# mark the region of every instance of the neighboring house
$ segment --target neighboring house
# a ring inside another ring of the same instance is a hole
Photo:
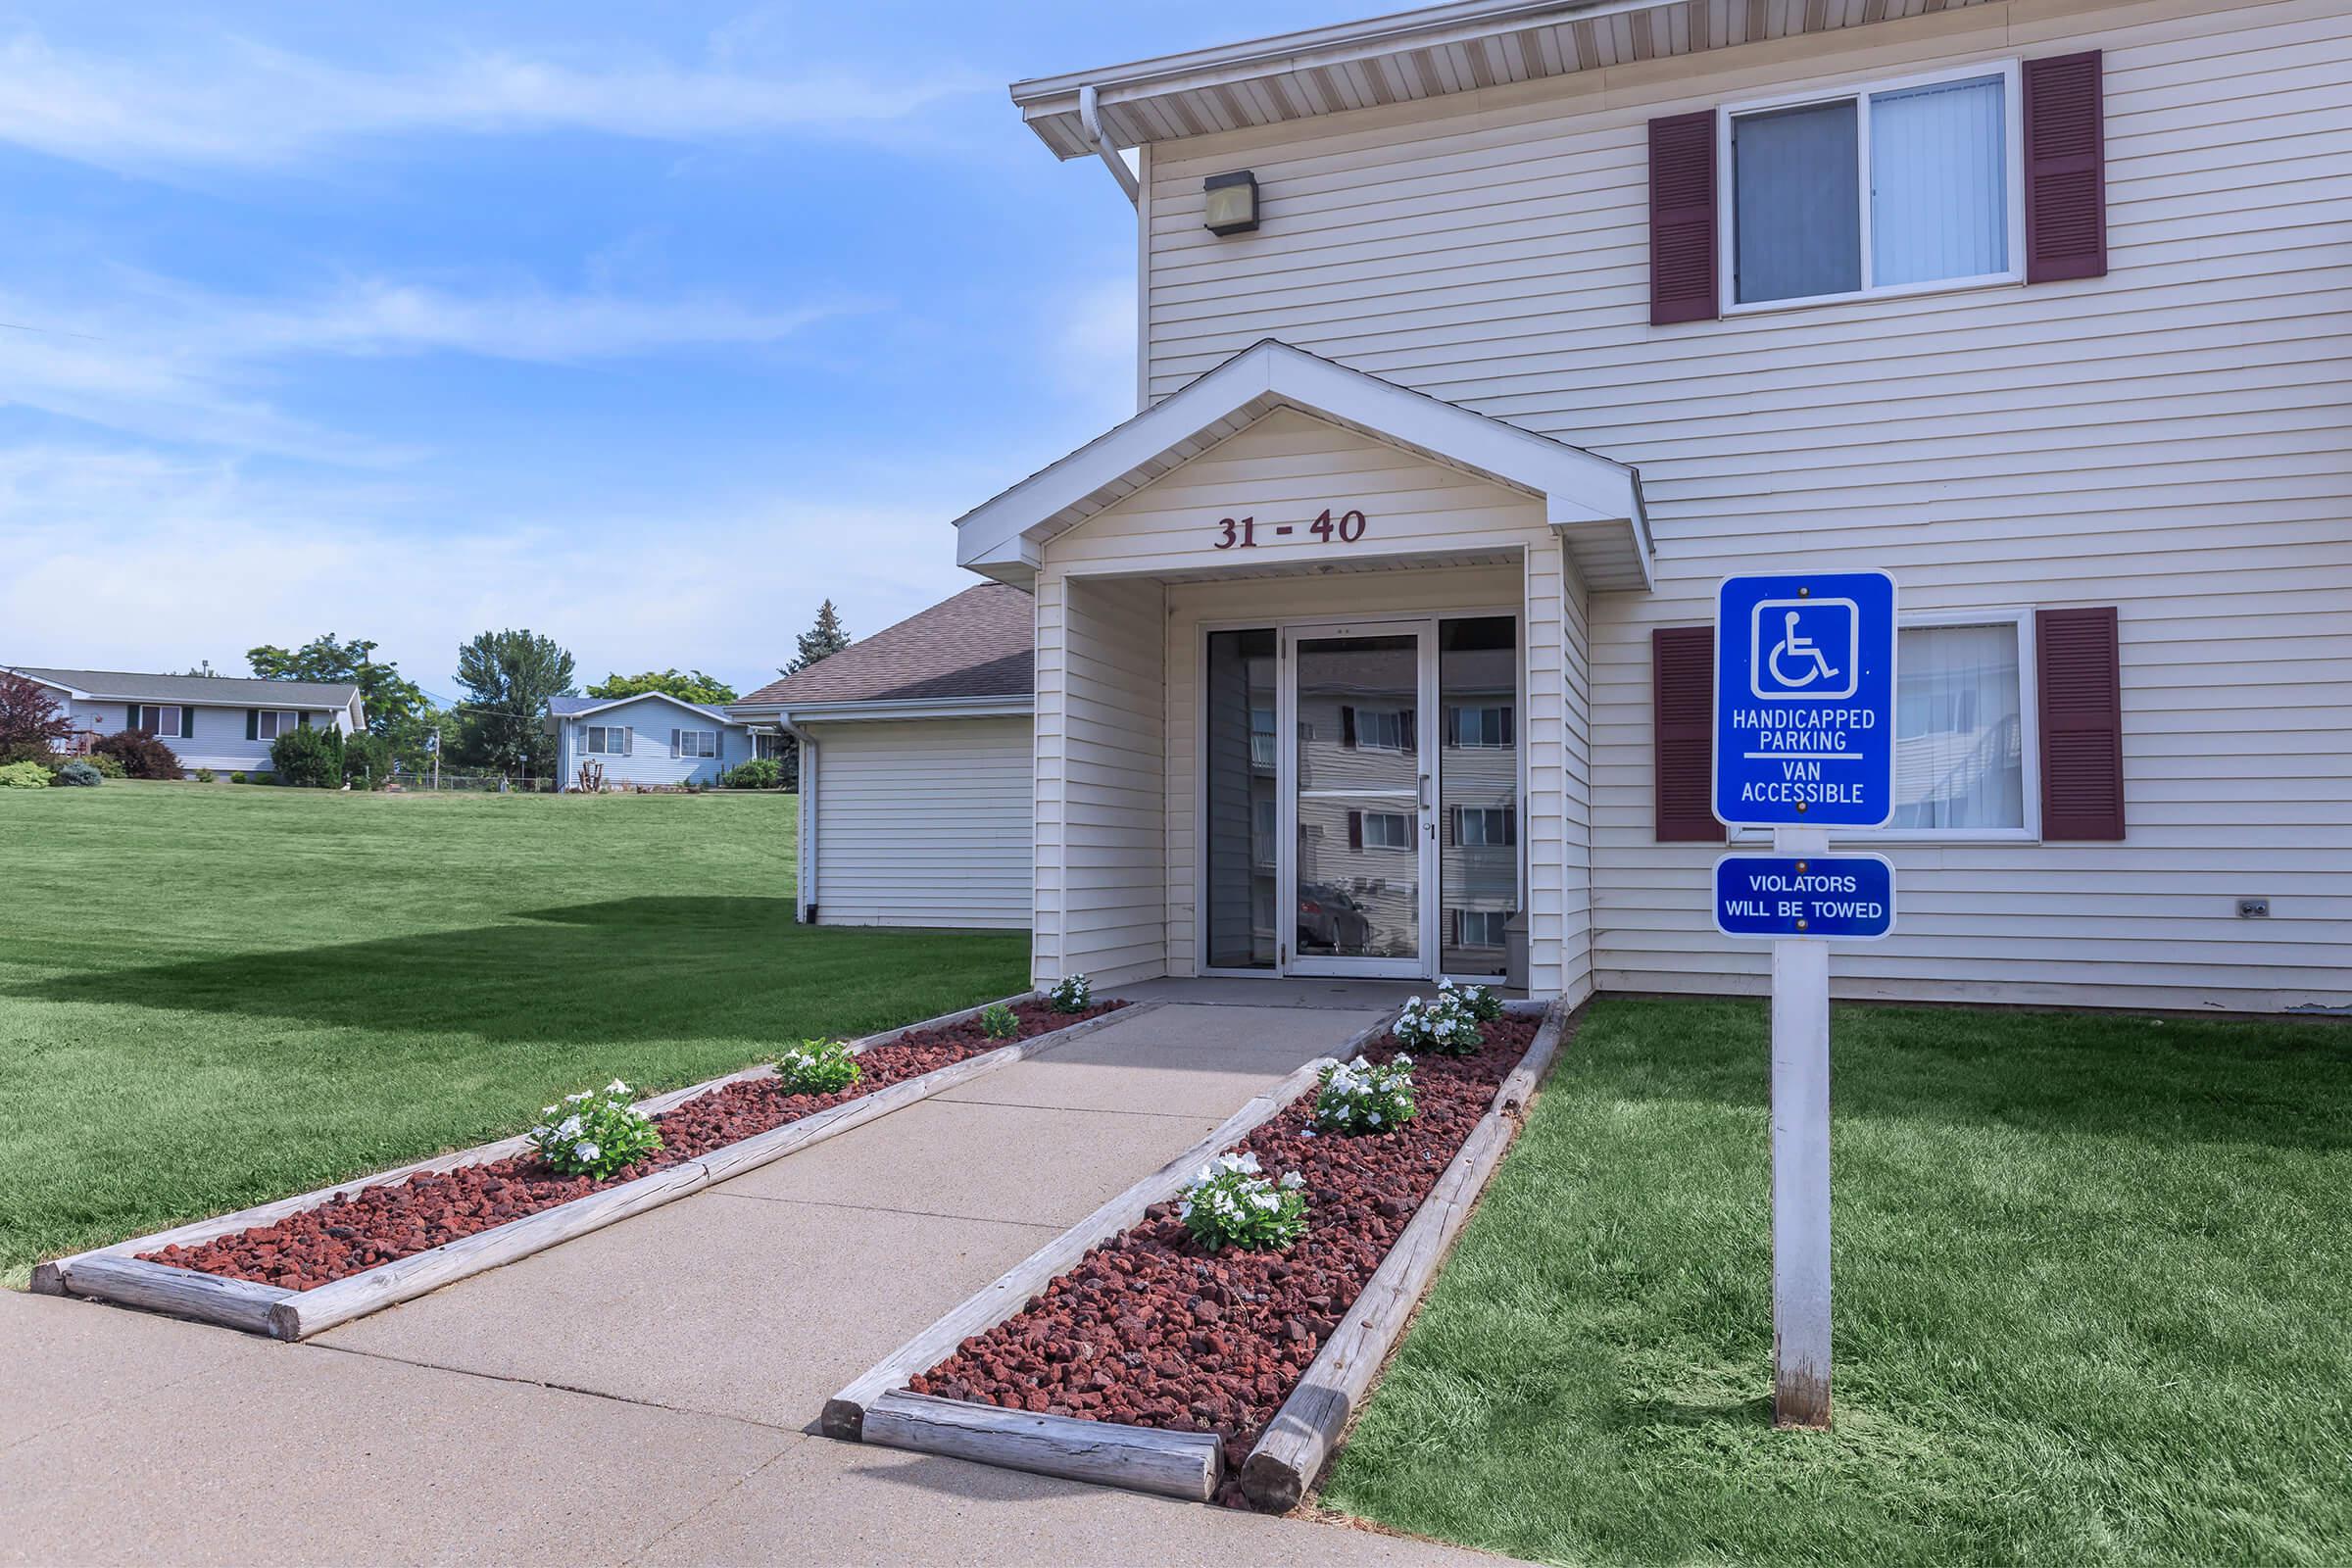
[[[827,924],[1026,928],[1032,910],[1032,602],[1018,589],[984,583],[730,705],[736,718],[783,727],[801,742],[801,917]]]
[[[53,690],[77,730],[66,747],[85,753],[96,738],[125,729],[146,729],[171,746],[188,772],[204,766],[218,771],[271,772],[270,745],[281,732],[299,727],[327,727],[348,735],[365,728],[366,716],[359,687],[349,684],[218,676],[172,675],[21,666],[5,666]]]
[[[718,708],[690,703],[660,692],[621,698],[558,697],[551,700],[548,727],[558,740],[557,775],[564,790],[578,788],[583,763],[598,763],[607,787],[710,784],[755,755],[747,728]]]
[[[1467,0],[1421,12],[1015,85],[1024,121],[1058,157],[1102,161],[1139,207],[1139,414],[959,519],[957,561],[1034,599],[1034,975],[1488,973],[1506,875],[1534,993],[1763,991],[1768,953],[1713,931],[1708,867],[1726,846],[1707,807],[1712,590],[1739,569],[1887,567],[1902,585],[1896,828],[1841,840],[1890,854],[1903,891],[1895,935],[1833,956],[1841,996],[2239,1009],[2352,1007],[2352,421],[2346,400],[2352,15],[2338,0],[2076,0],[2064,5]],[[960,902],[958,866],[885,830],[858,852],[897,877],[900,911],[940,913]],[[928,792],[893,779],[897,817],[965,844],[971,753],[927,755]],[[819,828],[819,908],[854,872],[829,864]]]

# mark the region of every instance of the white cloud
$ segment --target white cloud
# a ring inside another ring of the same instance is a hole
[[[68,50],[25,31],[0,45],[0,138],[64,158],[130,171],[177,166],[269,167],[293,163],[323,146],[351,138],[421,132],[487,134],[583,130],[643,139],[688,141],[777,133],[858,134],[906,120],[942,101],[996,85],[971,76],[929,75],[903,80],[869,80],[836,72],[771,76],[728,69],[694,69],[644,56],[589,69],[499,53],[466,53],[408,71],[365,71],[244,40],[205,49],[191,42],[151,63]]]
[[[436,526],[428,543],[406,524],[412,515],[447,516],[445,501],[403,483],[370,479],[325,483],[259,475],[239,464],[175,462],[147,452],[52,445],[0,449],[0,662],[177,670],[208,658],[217,669],[242,671],[246,647],[301,641],[327,630],[376,639],[415,680],[447,694],[457,645],[484,627],[530,626],[574,651],[583,682],[615,670],[697,665],[749,688],[768,680],[825,597],[835,599],[858,636],[869,633],[973,582],[953,565],[952,504],[870,505],[757,496],[695,498],[661,515],[567,514],[562,518],[474,519],[462,529]]]
[[[376,356],[440,352],[557,364],[637,356],[677,349],[775,343],[827,319],[875,308],[851,300],[760,309],[722,299],[647,300],[611,294],[559,295],[533,289],[462,293],[367,278],[308,300],[259,301],[214,294],[136,274],[116,273],[127,286],[97,304],[86,287],[78,297],[46,299],[0,291],[0,319],[43,322],[48,331],[0,330],[0,405],[22,405],[148,438],[348,464],[379,465],[415,456],[384,444],[345,435],[276,408],[270,397],[286,363],[308,356]]]

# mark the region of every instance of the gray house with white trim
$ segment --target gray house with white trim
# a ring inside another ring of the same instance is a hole
[[[625,698],[559,697],[551,700],[548,726],[558,740],[558,776],[564,789],[577,788],[583,763],[599,763],[605,784],[612,788],[709,785],[755,755],[748,728],[717,708],[690,703],[663,693],[647,693]]]
[[[126,729],[145,729],[172,747],[188,772],[207,767],[219,772],[271,772],[270,747],[279,734],[300,727],[326,727],[348,735],[366,727],[365,708],[357,685],[225,676],[176,675],[31,666],[4,666],[51,690],[76,729],[63,749],[85,753],[97,738]]]

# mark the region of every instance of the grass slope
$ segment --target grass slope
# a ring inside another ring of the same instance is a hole
[[[652,1090],[745,1066],[785,1038],[858,1033],[1019,990],[1027,967],[1023,935],[807,929],[793,920],[795,801],[788,797],[384,796],[218,785],[112,783],[96,790],[0,791],[0,1280],[22,1285],[33,1261],[517,1131],[554,1095],[617,1075]]]
[[[1766,1023],[1761,1004],[1610,1001],[1594,1005],[1329,1481],[1326,1503],[1404,1530],[1561,1563],[2340,1563],[2352,1527],[2352,1031],[2335,1025],[1840,1008],[1834,1027],[1837,1427],[1825,1437],[1771,1428]]]

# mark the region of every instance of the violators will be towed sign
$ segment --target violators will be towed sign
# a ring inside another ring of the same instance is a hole
[[[1723,934],[1746,938],[1878,940],[1892,931],[1894,906],[1893,868],[1890,860],[1877,855],[1805,856],[1725,856],[1714,866],[1715,923]]]

